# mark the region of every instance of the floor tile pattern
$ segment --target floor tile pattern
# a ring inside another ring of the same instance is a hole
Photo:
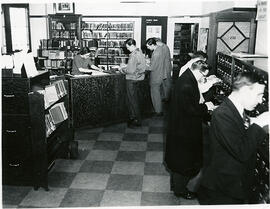
[[[76,160],[66,159],[57,159],[54,166],[49,173],[49,191],[45,191],[41,188],[35,192],[32,187],[3,185],[3,207],[8,208],[17,207],[21,208],[36,207],[81,207],[112,206],[153,206],[176,205],[198,205],[198,200],[185,200],[174,196],[170,189],[170,175],[163,165],[164,151],[164,125],[163,118],[154,117],[143,120],[142,126],[137,128],[128,128],[126,123],[122,123],[100,128],[91,129],[89,128],[81,128],[75,132],[75,140],[77,140],[79,145],[79,155]]]

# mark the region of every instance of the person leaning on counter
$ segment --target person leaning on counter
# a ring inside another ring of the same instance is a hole
[[[74,58],[73,63],[72,70],[71,74],[75,75],[90,72],[90,68],[94,70],[102,71],[102,69],[94,65],[94,63],[91,58],[90,55],[90,49],[87,47],[83,47],[80,51]]]
[[[130,53],[127,65],[123,64],[121,64],[119,70],[120,72],[125,74],[126,76],[127,101],[129,113],[129,117],[128,126],[131,127],[141,126],[141,115],[140,111],[138,94],[139,89],[140,81],[144,80],[145,76],[146,62],[146,60],[142,52],[139,48],[136,47],[136,42],[134,39],[130,38],[125,41],[125,44],[126,48],[132,53]]]

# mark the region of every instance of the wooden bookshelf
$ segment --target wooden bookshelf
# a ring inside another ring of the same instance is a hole
[[[18,75],[11,77],[6,77],[2,78],[2,122],[3,126],[2,131],[2,180],[4,185],[24,185],[33,186],[35,190],[41,187],[48,191],[48,172],[54,163],[55,159],[60,158],[69,158],[72,154],[70,148],[74,141],[74,131],[70,124],[69,117],[61,123],[57,125],[55,131],[46,137],[46,129],[45,116],[53,105],[63,101],[68,114],[69,114],[69,108],[68,81],[63,81],[67,90],[67,94],[63,96],[53,104],[45,109],[44,99],[44,95],[40,92],[44,90],[46,86],[56,81],[50,80],[48,71],[43,71],[34,77],[26,78]]]

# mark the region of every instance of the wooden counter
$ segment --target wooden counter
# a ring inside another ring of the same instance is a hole
[[[71,123],[74,128],[79,128],[85,126],[91,126],[96,127],[114,123],[126,121],[128,118],[128,111],[126,101],[126,85],[125,76],[121,74],[107,74],[103,75],[75,77],[67,76],[69,83]],[[142,111],[142,115],[145,116],[149,115],[152,111],[149,82],[146,78],[145,80],[141,82],[139,95],[140,105]]]

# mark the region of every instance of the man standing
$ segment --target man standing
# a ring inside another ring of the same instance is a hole
[[[168,46],[159,39],[161,38],[155,38],[157,45],[162,47],[163,54],[164,56],[164,61],[163,59],[164,65],[164,69],[166,73],[166,78],[164,78],[162,82],[163,96],[164,97],[163,99],[164,101],[168,101],[169,100],[172,83],[172,67],[170,51]]]
[[[139,107],[138,95],[139,81],[140,81],[144,80],[145,76],[146,62],[145,58],[140,49],[136,47],[136,42],[134,39],[130,38],[125,41],[125,45],[127,49],[131,52],[129,56],[129,59],[127,65],[121,65],[119,69],[119,71],[125,74],[126,74],[126,79],[127,99],[127,103],[129,111],[129,117],[128,126],[131,127],[137,126],[141,126],[141,115]]]
[[[167,77],[165,69],[164,56],[165,56],[163,52],[162,47],[157,45],[155,38],[150,38],[146,41],[146,45],[149,50],[153,51],[150,62],[150,85],[151,97],[156,116],[161,116],[163,115],[162,108],[161,89],[163,81],[163,79],[166,79]]]
[[[202,133],[202,126],[203,118],[207,116],[208,110],[213,110],[214,106],[211,102],[201,103],[200,102],[201,95],[198,86],[198,81],[205,77],[208,73],[207,64],[200,60],[193,63],[191,69],[187,69],[177,80],[173,89],[171,99],[168,125],[166,139],[165,162],[171,173],[171,188],[176,196],[180,196],[189,199],[193,199],[195,197],[186,187],[190,179],[191,179],[197,175],[202,167],[202,152],[203,148]]]
[[[210,138],[210,161],[204,169],[201,181],[201,186],[198,191],[200,204],[241,204],[246,203],[251,190],[252,180],[252,174],[255,168],[256,156],[256,151],[258,146],[266,136],[266,134],[262,127],[268,124],[269,112],[262,114],[256,118],[249,120],[244,111],[245,110],[253,110],[257,104],[261,103],[264,92],[265,85],[261,84],[258,76],[253,73],[247,72],[238,75],[233,84],[232,88],[232,92],[216,110],[212,114],[211,124],[209,132]]]

